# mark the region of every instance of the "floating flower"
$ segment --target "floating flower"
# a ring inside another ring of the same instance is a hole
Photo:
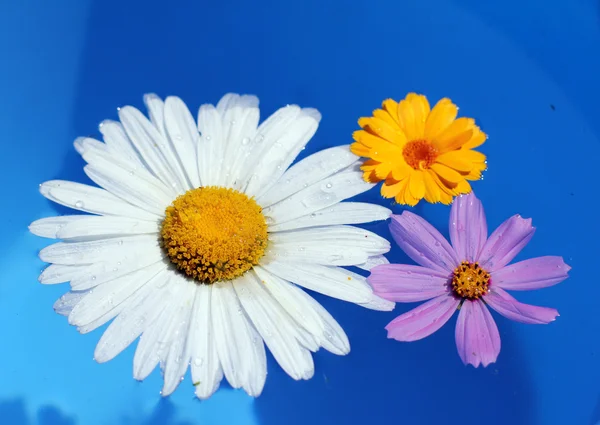
[[[548,324],[559,315],[555,309],[524,304],[515,300],[506,290],[529,290],[549,287],[567,279],[570,268],[561,257],[548,256],[535,258],[508,265],[533,236],[535,230],[531,225],[531,219],[523,219],[518,214],[505,221],[488,238],[486,220],[481,202],[472,193],[456,199],[452,207],[450,221],[451,246],[439,232],[419,216],[408,212],[392,217],[390,228],[394,238],[402,250],[420,266],[389,264],[375,267],[368,279],[376,294],[396,302],[429,301],[395,319],[387,325],[388,337],[401,341],[414,341],[427,337],[442,327],[458,308],[459,312],[455,335],[458,352],[463,362],[477,367],[481,364],[486,366],[495,361],[500,351],[500,339],[497,327],[487,307],[512,320],[532,324]]]
[[[395,199],[397,203],[414,206],[423,198],[432,203],[450,204],[455,195],[470,193],[471,187],[467,180],[477,180],[481,178],[481,172],[486,169],[486,157],[482,153],[472,150],[485,142],[487,136],[475,124],[474,119],[462,117],[457,119],[458,107],[446,98],[439,101],[431,111],[426,96],[411,93],[398,103],[391,99],[384,100],[381,109],[374,110],[372,117],[362,117],[358,122],[362,129],[352,134],[355,141],[351,146],[351,151],[360,156],[368,158],[361,168],[364,172],[364,180],[371,182],[385,181],[380,189],[383,197]]]
[[[343,356],[351,350],[345,332],[324,308],[296,285],[372,309],[391,310],[394,304],[375,296],[364,278],[340,267],[353,265],[367,269],[386,260],[381,255],[389,250],[389,242],[373,233],[348,225],[387,219],[391,212],[382,206],[342,201],[367,190],[373,185],[363,182],[358,159],[346,146],[325,149],[290,166],[317,129],[321,116],[315,109],[302,109],[295,105],[283,107],[259,126],[258,98],[228,94],[216,105],[202,105],[196,123],[184,103],[177,97],[168,97],[165,102],[152,94],[145,97],[150,120],[132,106],[119,109],[120,122],[106,121],[100,127],[105,143],[88,138],[76,139],[75,146],[86,162],[85,173],[102,188],[66,181],[50,181],[41,185],[41,193],[50,200],[93,215],[75,215],[47,218],[34,222],[29,229],[37,235],[64,240],[42,250],[39,258],[52,264],[39,276],[43,284],[70,282],[72,290],[58,300],[54,308],[85,334],[114,319],[96,346],[95,359],[102,363],[112,359],[141,335],[133,362],[135,379],[144,380],[159,363],[164,375],[163,396],[174,392],[190,365],[196,396],[207,399],[218,387],[224,375],[234,388],[242,388],[253,397],[261,394],[266,376],[265,343],[281,367],[294,379],[309,379],[315,372],[311,352],[322,348]]]

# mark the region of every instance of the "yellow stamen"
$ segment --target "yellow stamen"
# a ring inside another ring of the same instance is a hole
[[[241,275],[257,264],[266,249],[268,237],[267,225],[260,206],[255,201],[244,194],[232,189],[217,187],[203,187],[191,190],[180,196],[167,209],[161,232],[163,247],[168,256],[180,271],[202,283],[211,284],[217,281],[233,279]]]
[[[416,170],[423,169],[428,169],[435,161],[438,155],[437,149],[428,141],[423,139],[410,141],[403,147],[403,156],[407,164]]]
[[[454,270],[451,284],[453,292],[460,297],[468,299],[477,299],[487,294],[490,282],[490,274],[479,266],[478,263],[472,263],[464,261]]]

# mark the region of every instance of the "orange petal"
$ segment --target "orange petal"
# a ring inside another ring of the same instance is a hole
[[[402,180],[410,175],[412,168],[405,162],[403,158],[397,160],[391,170],[392,176],[396,181]]]
[[[392,126],[387,122],[379,118],[373,117],[368,118],[362,118],[359,120],[359,124],[368,131],[390,142],[400,146],[404,145],[406,142],[406,138],[400,127]]]
[[[411,195],[415,198],[419,200],[423,198],[425,194],[425,185],[423,176],[424,172],[421,170],[414,170],[409,177],[409,190]]]
[[[445,165],[438,163],[436,163],[431,166],[431,168],[438,176],[454,185],[458,184],[461,181],[465,179],[461,174]]]
[[[393,127],[397,127],[398,125],[396,117],[392,117],[388,112],[382,109],[377,109],[373,111],[373,116],[386,122],[391,126]]]
[[[487,139],[487,135],[478,128],[480,127],[475,126],[471,139],[463,145],[463,148],[472,149],[477,147],[484,143]]]
[[[405,99],[399,102],[398,109],[398,119],[401,127],[408,140],[413,140],[418,139],[423,137],[423,134],[418,134],[418,127],[415,121],[415,111],[412,104],[409,100]]]
[[[473,162],[468,160],[467,155],[463,155],[469,151],[458,150],[454,150],[440,155],[436,158],[436,162],[443,164],[457,171],[467,173],[473,169]]]
[[[351,152],[358,156],[365,157],[367,157],[369,152],[369,148],[363,144],[361,143],[351,143],[350,148]]]
[[[382,104],[382,108],[389,113],[389,114],[399,125],[398,120],[398,102],[397,102],[392,99],[386,99]]]
[[[415,131],[419,136],[417,137],[423,137],[425,130],[425,124],[427,119],[430,112],[430,106],[426,96],[413,93],[409,93],[406,98],[413,106]]]
[[[397,182],[392,181],[388,180],[385,181],[381,188],[381,195],[386,198],[391,198],[396,197],[403,187],[405,187],[407,183],[407,179]]]
[[[466,118],[462,117],[451,123],[448,127],[432,140],[434,145],[438,148],[440,152],[445,152],[456,149],[461,147],[472,138],[474,126],[474,120],[470,118]]]
[[[423,171],[423,178],[425,186],[425,194],[424,196],[427,201],[431,203],[435,203],[440,202],[441,196],[441,192],[440,188],[438,184],[433,177],[434,173],[430,170]]]
[[[472,189],[468,181],[464,180],[460,181],[454,190],[457,195],[460,194],[466,194],[471,193]]]
[[[483,153],[476,151],[464,148],[456,152],[461,152],[462,157],[467,160],[473,163],[485,163],[486,159],[486,157]]]
[[[459,109],[447,98],[443,98],[435,105],[428,117],[425,126],[425,138],[431,140],[447,128],[455,119]]]

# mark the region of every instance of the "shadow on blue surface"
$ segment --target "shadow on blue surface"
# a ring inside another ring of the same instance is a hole
[[[67,416],[59,409],[53,406],[42,406],[37,412],[36,419],[32,420],[27,412],[25,402],[21,399],[13,399],[9,400],[0,401],[0,416],[2,424],[9,425],[76,425],[76,421],[72,418]]]
[[[38,410],[33,421],[30,417],[23,399],[12,399],[8,400],[0,401],[0,417],[2,425],[77,425],[77,421],[73,418],[68,416],[57,407],[48,405],[42,407]],[[148,417],[132,416],[123,416],[119,423],[123,425],[193,425],[191,422],[178,420],[176,410],[172,402],[168,399],[161,399]]]
[[[122,417],[121,422],[122,425],[194,425],[192,422],[176,420],[177,414],[176,409],[173,403],[168,398],[164,398],[159,401],[149,417],[145,418],[141,418],[138,416],[126,416]]]

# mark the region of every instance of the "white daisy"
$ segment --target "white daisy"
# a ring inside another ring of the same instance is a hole
[[[265,342],[280,366],[295,380],[312,378],[314,368],[311,352],[322,347],[336,355],[348,354],[350,347],[346,334],[329,313],[298,286],[376,310],[391,310],[394,304],[375,296],[364,278],[339,266],[356,266],[366,269],[386,261],[382,254],[389,250],[389,243],[374,233],[349,225],[387,219],[391,212],[382,206],[343,201],[374,186],[363,181],[358,159],[346,145],[323,150],[289,167],[315,132],[321,117],[317,110],[290,105],[280,109],[259,126],[258,98],[228,93],[215,105],[200,106],[197,124],[181,99],[169,96],[164,102],[154,94],[144,96],[150,119],[129,105],[119,110],[120,122],[105,121],[99,126],[105,142],[87,138],[76,139],[75,147],[87,163],[85,173],[102,188],[66,181],[49,181],[40,186],[41,193],[54,202],[95,215],[76,215],[45,218],[32,223],[29,230],[40,236],[63,240],[40,251],[40,259],[51,264],[39,277],[43,284],[70,282],[71,289],[53,306],[84,334],[112,320],[95,349],[95,359],[102,363],[112,359],[141,335],[134,358],[134,379],[144,380],[159,363],[164,376],[163,396],[173,393],[189,367],[197,397],[205,399],[216,391],[224,375],[233,388],[242,388],[253,397],[261,394],[266,376]]]

